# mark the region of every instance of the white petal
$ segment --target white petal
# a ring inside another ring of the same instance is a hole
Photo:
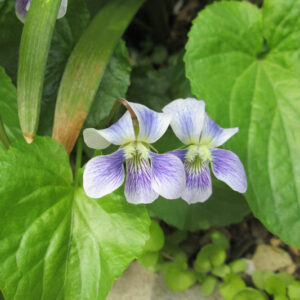
[[[68,0],[62,0],[61,3],[57,17],[59,19],[63,17],[64,17],[64,14],[65,16],[67,10]]]
[[[185,144],[195,143],[199,142],[201,131],[203,126],[205,110],[205,105],[204,101],[200,101],[191,97],[186,99],[178,99],[173,101],[169,104],[163,108],[163,113],[164,112],[172,117],[171,122],[171,126],[176,136]]]
[[[212,169],[214,174],[216,178],[224,182],[228,185],[234,190],[241,193],[245,193],[247,189],[247,183],[246,174],[243,165],[240,160],[236,154],[230,151],[222,149],[211,149],[212,157]]]
[[[151,185],[151,168],[150,164],[148,160],[141,159],[138,163],[134,160],[127,160],[126,163],[127,176],[125,186],[125,195],[128,202],[134,204],[145,204],[153,202],[154,200],[158,198],[158,194],[153,189]]]
[[[88,162],[85,168],[83,176],[83,186],[86,193],[89,197],[94,198],[99,198],[112,192],[122,185],[125,175],[123,164],[124,160],[124,150],[120,150],[109,155],[99,156],[92,159]]]
[[[94,129],[90,128],[83,131],[83,135],[85,143],[91,148],[98,149],[103,149],[109,146],[111,143],[117,145],[121,145],[129,142],[135,140],[134,130],[131,117],[129,112],[127,111],[119,120],[108,128],[99,130]]]
[[[150,153],[151,157],[152,167],[152,187],[156,192],[162,196],[167,199],[174,199],[179,198],[182,194],[185,188],[185,173],[184,166],[182,162],[179,158],[172,154],[168,153],[164,154],[160,154]]]
[[[141,104],[136,103],[128,102],[130,106],[133,110],[137,117],[139,125],[139,131],[138,140],[143,141],[149,143],[153,143],[157,141],[166,131],[170,123],[170,117],[162,113],[159,113],[152,110]]]
[[[218,124],[211,120],[209,116],[205,113],[205,118],[200,140],[202,145],[203,144],[208,144],[213,147],[217,147],[222,145],[236,133],[240,130],[236,127],[237,128],[231,128],[225,129],[221,128]]]
[[[202,203],[209,199],[212,193],[212,185],[210,172],[208,164],[203,166],[199,169],[195,170],[186,164],[185,166],[186,174],[186,188],[182,196],[183,199],[189,204],[198,203],[198,202]]]

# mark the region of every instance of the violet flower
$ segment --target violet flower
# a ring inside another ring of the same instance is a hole
[[[28,11],[32,0],[16,0],[16,3],[15,8],[16,14],[20,21],[24,23]],[[62,0],[61,3],[57,17],[58,19],[63,17],[66,13],[68,0]]]
[[[163,112],[172,116],[171,127],[176,135],[188,148],[169,152],[178,156],[184,162],[186,177],[186,187],[182,197],[188,204],[206,201],[212,195],[212,185],[209,164],[216,178],[224,182],[237,192],[244,193],[247,189],[247,181],[244,168],[238,156],[232,152],[227,150],[216,148],[223,144],[235,134],[238,132],[238,128],[234,128],[224,129],[220,127],[213,121],[209,117],[205,112],[205,103],[196,99],[191,98],[175,100],[163,108]]]
[[[150,144],[156,142],[166,131],[170,123],[170,117],[165,114],[156,112],[143,105],[135,103],[127,102],[137,118],[135,125],[128,110],[115,124],[108,128],[100,130],[92,129],[85,129],[83,133],[85,143],[90,147],[96,149],[103,149],[112,144],[121,146],[117,151],[109,155],[103,155],[95,157],[88,162],[85,168],[83,176],[83,184],[86,194],[90,197],[95,198],[99,198],[112,192],[121,186],[125,178],[126,173],[125,194],[127,201],[134,204],[147,203],[151,203],[160,195],[168,199],[175,199],[180,197],[185,187],[185,174],[184,167],[180,159],[171,153],[161,154],[157,154],[150,151]],[[124,163],[126,167],[126,172],[124,168]]]

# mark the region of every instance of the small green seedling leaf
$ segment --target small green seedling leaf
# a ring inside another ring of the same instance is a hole
[[[243,273],[247,268],[247,264],[245,259],[238,259],[234,261],[229,264],[229,266],[231,270],[231,272],[236,274]]]
[[[195,271],[206,274],[206,273],[210,272],[212,268],[209,258],[204,256],[205,255],[199,255],[198,253],[196,260],[194,262],[194,267]]]
[[[210,236],[212,243],[213,243],[225,249],[228,249],[229,247],[229,241],[227,237],[222,233],[219,231],[215,230],[211,232]]]
[[[205,278],[205,279],[202,283],[201,288],[200,286],[201,294],[204,296],[210,296],[214,291],[216,287],[218,281],[215,277],[211,276],[209,276]]]
[[[184,241],[187,237],[187,231],[183,230],[178,230],[166,236],[166,243],[174,245],[174,244],[177,245]]]
[[[229,266],[224,264],[224,265],[214,267],[212,270],[212,274],[219,277],[223,278],[229,274],[230,274],[231,270]]]
[[[281,272],[282,273],[277,273],[276,276],[287,286],[294,282],[295,280],[295,279],[292,275],[287,273]]]
[[[174,258],[174,262],[175,262],[179,265],[181,266],[182,270],[186,270],[188,267],[188,263],[187,265],[188,258],[185,252],[181,250],[181,251],[175,254],[173,258]]]
[[[233,300],[266,300],[268,299],[266,295],[264,293],[259,291],[252,288],[247,288],[237,293],[232,299]]]
[[[146,242],[145,247],[145,251],[149,251],[153,252],[154,251],[158,251],[162,249],[164,244],[164,234],[161,228],[157,222],[153,220],[152,221],[150,227],[150,237],[148,241]]]
[[[282,296],[276,296],[275,295],[274,300],[288,300],[290,299],[285,296],[281,295]]]
[[[288,288],[288,296],[292,299],[300,299],[300,283],[299,281],[295,281],[289,285]]]
[[[165,273],[165,280],[168,287],[173,290],[178,291],[182,291],[187,289],[191,286],[196,282],[196,277],[194,272],[190,271],[183,271],[181,267],[176,263],[170,263]]]
[[[226,276],[223,283],[221,283],[220,288],[220,293],[225,300],[232,300],[235,295],[242,290],[243,290],[246,288],[246,284],[245,283],[238,275],[234,274],[230,274]]]
[[[149,269],[149,270],[154,272],[157,269],[156,266],[158,262],[159,258],[159,252],[145,252],[142,256],[138,258],[138,262],[142,265]]]
[[[272,272],[267,272],[255,271],[252,275],[252,280],[255,286],[260,289],[263,290],[265,289],[265,281],[270,277],[274,275]]]
[[[278,296],[287,294],[286,293],[286,287],[283,281],[274,274],[274,275],[266,279],[265,284],[265,290],[270,294],[275,296],[276,295]]]

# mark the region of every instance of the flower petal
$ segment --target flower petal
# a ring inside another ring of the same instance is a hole
[[[233,128],[229,128],[225,129],[221,128],[218,124],[211,120],[211,118],[206,114],[205,113],[205,117],[202,131],[200,140],[201,144],[207,144],[213,147],[217,147],[222,145],[236,133],[237,133],[239,129],[237,127]]]
[[[28,2],[30,6],[30,4],[31,0],[16,0],[15,6],[15,10],[16,14],[20,21],[24,23],[27,13],[27,8]]]
[[[191,204],[199,202],[204,202],[211,196],[212,192],[212,187],[211,176],[208,164],[204,165],[200,168],[195,171],[189,164],[185,164],[186,178],[186,188],[182,196],[182,197],[187,203]]]
[[[176,136],[185,144],[195,143],[199,142],[201,131],[203,126],[205,110],[205,105],[204,101],[200,101],[191,97],[186,99],[178,99],[173,101],[169,104],[163,108],[163,112],[172,116],[171,126]]]
[[[158,197],[158,193],[153,190],[151,186],[151,167],[149,161],[142,159],[138,162],[131,159],[126,161],[126,165],[127,175],[125,186],[125,195],[128,202],[135,204],[140,204],[144,203],[145,204],[153,202]]]
[[[91,148],[98,149],[103,149],[109,146],[111,143],[117,145],[121,145],[131,141],[135,140],[134,130],[132,120],[129,112],[127,111],[119,120],[108,128],[100,130],[98,130],[91,128],[86,129],[83,131],[83,135],[85,143]]]
[[[162,113],[157,112],[152,110],[141,104],[136,103],[128,102],[130,106],[136,115],[138,120],[139,126],[139,131],[138,140],[149,143],[153,143],[157,141],[166,131],[170,123],[170,117]]]
[[[67,10],[68,0],[62,0],[61,3],[57,17],[57,19],[59,19],[65,16]]]
[[[16,14],[20,21],[24,23],[25,21],[26,16],[31,4],[32,0],[16,0],[16,3],[15,8]],[[58,19],[63,17],[66,13],[67,9],[68,0],[62,0],[61,3],[57,17]]]
[[[177,156],[184,164],[185,158],[187,151],[186,149],[177,149],[179,150],[174,150],[167,153],[169,153],[176,156]]]
[[[112,192],[122,185],[125,175],[123,164],[124,160],[124,150],[119,150],[109,155],[99,156],[92,159],[88,162],[85,168],[83,176],[83,186],[86,193],[89,197],[94,198],[99,198]]]
[[[230,151],[222,149],[211,149],[212,159],[212,169],[214,174],[216,178],[224,182],[228,185],[234,190],[241,193],[245,193],[247,189],[247,181],[245,171],[243,165],[240,160],[236,154]]]
[[[185,173],[184,166],[182,162],[179,158],[172,154],[168,153],[164,154],[160,154],[150,153],[152,165],[152,187],[156,192],[162,196],[167,199],[174,199],[179,198],[182,194],[185,188]]]

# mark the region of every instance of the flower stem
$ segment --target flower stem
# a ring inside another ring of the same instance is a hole
[[[9,149],[10,145],[10,143],[4,128],[4,125],[3,125],[1,117],[0,118],[0,139],[6,148]]]
[[[119,106],[119,105],[123,105],[129,112],[133,120],[137,119],[137,118],[134,112],[130,106],[125,99],[121,98],[120,98],[115,101],[113,106],[108,117],[107,118],[104,122],[104,124],[101,124],[98,128],[102,128],[102,125],[106,126],[104,127],[109,127],[110,124],[116,111]]]
[[[78,137],[77,146],[76,156],[75,169],[75,178],[74,182],[76,188],[77,187],[79,182],[79,172],[81,167],[82,159],[82,154],[83,140],[81,134],[79,138]]]

